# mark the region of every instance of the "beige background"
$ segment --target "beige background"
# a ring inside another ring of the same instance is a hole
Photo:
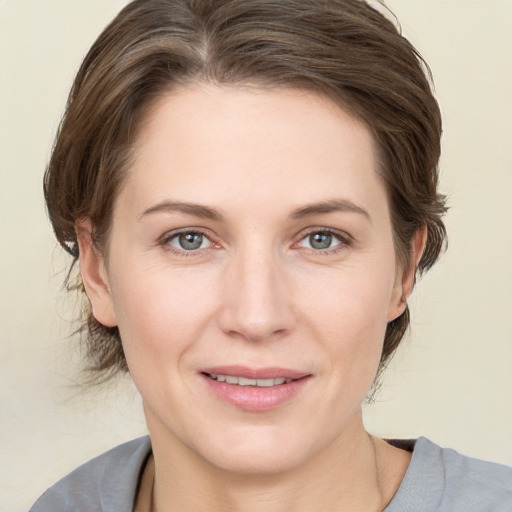
[[[451,247],[437,268],[421,282],[412,300],[413,318],[412,333],[392,365],[376,404],[366,410],[368,429],[377,434],[396,437],[426,436],[472,455],[512,464],[512,226],[512,101],[509,94],[512,89],[512,0],[389,0],[408,35],[432,65],[445,122],[442,183],[452,208],[447,219]],[[41,178],[71,81],[85,52],[106,23],[125,2],[119,0],[0,0],[0,449],[0,511],[23,512],[48,485],[81,462],[114,445],[146,432],[138,396],[126,379],[104,388],[81,392],[75,385],[78,369],[77,356],[66,337],[72,312],[60,288],[66,260],[55,246],[42,203]]]

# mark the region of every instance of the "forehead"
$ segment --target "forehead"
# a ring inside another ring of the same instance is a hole
[[[257,204],[280,196],[296,204],[325,200],[328,192],[337,197],[359,194],[361,199],[371,203],[373,195],[382,193],[382,185],[376,171],[377,161],[375,145],[372,135],[363,123],[340,108],[323,96],[301,90],[224,87],[202,84],[171,91],[154,104],[141,125],[125,187],[136,193],[138,202],[146,203],[167,196],[197,202],[208,202],[232,199]]]
[[[352,145],[356,139],[366,144],[368,157],[373,157],[373,138],[364,123],[338,106],[329,98],[307,90],[281,88],[265,89],[255,86],[220,86],[204,83],[199,83],[174,89],[154,102],[149,109],[139,131],[138,147],[156,142],[155,135],[170,136],[177,141],[190,143],[199,142],[207,145],[206,149],[219,143],[241,142],[235,139],[237,134],[244,135],[244,147],[250,148],[250,143],[267,143],[261,149],[284,142],[310,142],[305,150],[335,145],[342,151],[344,145]]]

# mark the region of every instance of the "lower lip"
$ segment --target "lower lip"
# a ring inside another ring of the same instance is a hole
[[[202,373],[202,378],[204,379],[210,390],[214,392],[216,396],[225,402],[240,409],[248,411],[261,412],[271,410],[279,407],[283,405],[299,394],[310,379],[309,375],[303,378],[279,385],[270,387],[246,386],[242,386],[214,380]]]

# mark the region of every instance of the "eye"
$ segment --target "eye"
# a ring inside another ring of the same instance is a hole
[[[211,241],[201,232],[189,231],[177,233],[168,237],[164,241],[164,243],[182,251],[195,251],[209,247],[213,245]]]
[[[339,249],[349,245],[348,237],[326,229],[324,230],[318,230],[310,232],[300,240],[298,244],[299,246],[307,249],[311,249],[315,251],[326,251]]]
[[[334,239],[333,235],[327,232],[318,232],[310,234],[307,238],[307,241],[310,247],[314,249],[327,249],[332,247],[333,241],[339,243],[339,240]]]

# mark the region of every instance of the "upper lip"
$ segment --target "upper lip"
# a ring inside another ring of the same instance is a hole
[[[209,367],[201,370],[200,372],[212,375],[228,375],[236,377],[242,377],[252,379],[269,379],[282,378],[296,380],[312,374],[292,369],[277,367],[270,367],[254,368],[238,365],[229,365],[227,366],[221,366]]]

